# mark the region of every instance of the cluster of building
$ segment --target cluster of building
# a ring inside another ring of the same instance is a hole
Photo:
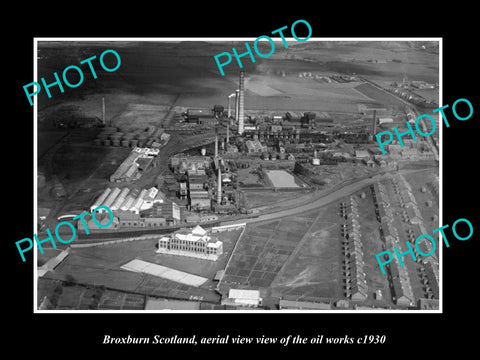
[[[392,144],[388,145],[388,158],[395,160],[435,160],[435,153],[426,148],[424,144],[413,142],[413,140],[403,140],[404,146],[402,146],[399,144]]]
[[[344,273],[346,284],[346,296],[356,301],[363,301],[367,299],[368,293],[368,287],[366,281],[366,274],[364,270],[363,247],[361,235],[357,202],[353,195],[348,199],[348,203],[342,202],[340,206],[341,215],[347,220],[346,224],[342,224],[343,239],[344,269]]]
[[[218,116],[223,114],[225,108],[221,105],[215,105],[212,110],[202,109],[188,109],[185,115],[185,119],[188,123],[192,123],[205,126],[213,126],[218,125]]]
[[[174,232],[169,236],[161,237],[158,241],[158,248],[157,253],[162,253],[192,257],[215,261],[216,261],[223,252],[223,243],[219,240],[214,238],[204,229],[198,225],[191,230],[184,228],[178,230]]]
[[[409,229],[407,236],[407,240],[411,243],[414,254],[417,259],[423,266],[420,273],[421,279],[428,297],[439,298],[439,271],[438,259],[435,253],[426,258],[422,258],[418,253],[415,244],[415,240],[419,235],[428,233],[424,225],[424,222],[416,200],[413,194],[411,186],[402,174],[397,178],[393,178],[394,188],[401,206],[407,210],[403,210],[403,220],[416,228],[416,231]],[[428,241],[418,242],[418,247],[422,253],[427,254],[432,252],[434,246]]]
[[[99,206],[106,206],[110,208],[114,216],[114,224],[108,229],[127,228],[159,227],[169,225],[174,225],[180,222],[181,218],[180,208],[177,204],[167,199],[164,194],[155,187],[147,189],[131,189],[127,187],[121,188],[116,187],[105,189],[99,197],[94,202],[90,208],[91,212]],[[98,212],[102,212],[101,208]]]
[[[145,148],[135,147],[123,162],[119,166],[116,170],[110,177],[110,182],[130,182],[135,180],[142,176],[142,172],[146,171],[160,151],[158,148]]]
[[[381,232],[386,248],[391,248],[394,246],[400,247],[400,243],[397,228],[393,225],[394,219],[394,214],[386,187],[382,183],[378,182],[373,185],[374,191],[374,196],[376,207],[377,218],[381,223]],[[407,268],[400,265],[397,258],[395,258],[395,262],[392,262],[389,267],[389,281],[394,294],[396,305],[411,306],[415,300],[413,293]]]

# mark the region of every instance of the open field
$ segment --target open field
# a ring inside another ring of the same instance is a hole
[[[188,300],[192,295],[205,300],[214,301],[218,299],[218,295],[213,292],[215,284],[212,280],[218,270],[223,269],[237,239],[240,234],[241,230],[213,234],[223,243],[224,252],[217,261],[213,261],[173,255],[156,253],[156,240],[145,240],[99,247],[83,248],[73,248],[63,263],[56,268],[56,275],[60,278],[68,274],[83,283],[91,283],[127,291],[134,291],[151,295],[183,298]],[[133,259],[139,259],[180,271],[208,278],[209,280],[198,288],[149,275],[122,270],[121,266]]]
[[[47,310],[53,309],[58,310],[93,310],[97,309],[106,310],[143,310],[145,306],[145,295],[120,292],[107,289],[89,287],[78,285],[61,286],[61,282],[42,278],[38,282],[39,287],[38,294],[39,304],[46,296],[49,300],[49,306]]]
[[[271,283],[299,242],[313,219],[306,217],[291,217],[286,219],[264,222],[248,226],[246,231],[236,248],[226,269],[225,274],[219,286],[222,291],[231,287],[241,286],[254,289],[263,288],[268,288]]]
[[[279,188],[298,188],[299,186],[295,180],[295,177],[289,173],[283,170],[265,170],[265,172],[272,183],[274,187]]]

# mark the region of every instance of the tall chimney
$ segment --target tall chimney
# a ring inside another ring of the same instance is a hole
[[[229,142],[229,124],[227,124],[226,140],[226,144],[230,143]]]
[[[221,204],[222,196],[222,192],[221,175],[221,171],[220,162],[218,162],[218,167],[217,190],[217,204],[219,205]]]
[[[102,119],[104,126],[106,122],[105,115],[105,99],[106,98],[102,97]]]
[[[228,119],[230,119],[231,115],[231,98],[232,97],[228,96]]]
[[[239,106],[238,127],[238,132],[240,135],[243,134],[244,130],[244,98],[245,94],[244,79],[244,71],[242,70],[240,71],[239,86]]]
[[[218,138],[217,129],[215,129],[215,150],[214,157],[217,158],[218,154]]]
[[[372,135],[375,136],[376,132],[376,110],[374,110],[373,115],[373,131]]]
[[[235,120],[237,120],[238,122],[239,114],[239,91],[238,88],[235,92]]]

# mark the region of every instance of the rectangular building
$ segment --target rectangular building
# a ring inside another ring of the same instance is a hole
[[[158,241],[158,248],[157,253],[163,253],[190,257],[194,257],[203,259],[216,261],[223,252],[223,243],[217,239],[212,238],[201,226],[197,225],[196,227],[190,230],[184,228],[177,231],[168,236],[161,237]]]

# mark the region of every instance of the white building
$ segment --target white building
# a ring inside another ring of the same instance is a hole
[[[216,241],[200,226],[198,225],[190,231],[187,229],[181,229],[173,233],[169,236],[163,236],[158,241],[158,248],[157,253],[161,253],[192,257],[216,261],[223,252],[223,243],[217,239]]]
[[[233,289],[230,289],[229,292],[228,299],[222,300],[222,304],[242,306],[257,307],[261,304],[262,299],[261,298],[258,290]]]

